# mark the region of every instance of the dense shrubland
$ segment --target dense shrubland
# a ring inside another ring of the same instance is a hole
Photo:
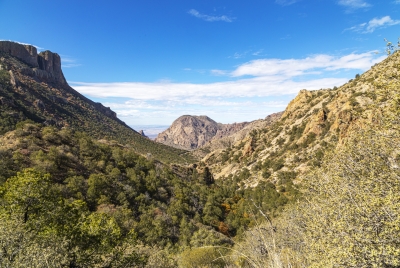
[[[109,141],[96,141],[84,133],[74,131],[68,128],[59,129],[27,121],[19,123],[14,131],[7,133],[0,138],[1,147],[0,192],[1,199],[0,215],[1,219],[0,242],[4,249],[1,253],[1,267],[25,267],[29,261],[36,267],[48,265],[52,267],[125,267],[127,263],[152,267],[153,258],[161,258],[155,262],[165,265],[176,265],[180,251],[182,255],[181,263],[189,256],[215,254],[214,250],[203,252],[202,246],[220,246],[229,249],[234,243],[234,239],[244,233],[247,227],[256,225],[261,213],[252,209],[255,205],[271,215],[277,215],[284,205],[291,201],[298,192],[278,192],[274,184],[265,182],[254,188],[246,188],[239,182],[248,178],[249,172],[245,168],[240,174],[215,182],[207,167],[198,170],[192,167],[182,167],[184,175],[177,175],[167,166],[156,160],[138,155],[131,149]]]

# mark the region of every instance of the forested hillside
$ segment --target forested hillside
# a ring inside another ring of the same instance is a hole
[[[277,192],[274,185],[270,183],[260,184],[256,189],[245,189],[238,184],[245,174],[222,181],[215,181],[206,167],[201,174],[194,168],[180,167],[179,177],[167,166],[155,160],[149,160],[135,153],[132,149],[116,144],[109,144],[93,140],[87,134],[66,128],[60,130],[51,126],[44,126],[30,122],[20,122],[16,129],[0,137],[1,172],[0,177],[1,216],[0,242],[7,250],[1,253],[1,265],[7,267],[26,267],[27,263],[33,263],[40,267],[46,259],[54,267],[122,267],[128,264],[153,266],[153,258],[160,258],[158,267],[168,267],[169,263],[175,266],[177,259],[172,256],[186,250],[203,246],[218,246],[230,247],[233,243],[232,238],[244,232],[247,227],[255,224],[260,214],[251,208],[256,204],[264,211],[274,215],[298,193],[294,190],[291,196]]]

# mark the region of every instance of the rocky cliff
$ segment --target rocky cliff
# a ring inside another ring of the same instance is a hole
[[[247,122],[243,123],[225,124],[218,123],[206,116],[200,116],[184,115],[175,120],[169,128],[163,132],[159,134],[155,141],[161,143],[178,148],[189,150],[195,149],[207,144],[210,140],[222,138],[243,129],[248,123]]]
[[[50,51],[45,51],[38,54],[36,47],[29,45],[25,45],[13,42],[7,41],[0,41],[0,51],[8,54],[19,59],[30,67],[23,70],[23,71],[39,80],[43,82],[57,84],[66,85],[67,83],[64,77],[61,67],[61,59],[59,55]]]

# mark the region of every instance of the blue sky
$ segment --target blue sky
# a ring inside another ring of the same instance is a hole
[[[52,0],[0,0],[0,39],[36,45],[39,50],[50,50],[61,55],[64,74],[71,86],[86,96],[112,108],[124,122],[132,126],[145,125],[169,125],[178,117],[185,114],[206,115],[221,123],[229,123],[255,120],[284,109],[302,88],[311,90],[339,86],[384,58],[385,38],[396,42],[400,34],[400,0],[375,1],[369,0],[258,0],[251,1],[228,0],[124,0],[70,1]]]

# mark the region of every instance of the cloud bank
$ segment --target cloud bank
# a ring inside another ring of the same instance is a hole
[[[224,123],[254,120],[265,116],[273,112],[284,110],[286,104],[299,90],[304,89],[314,90],[324,88],[330,88],[344,84],[349,79],[340,74],[349,70],[365,71],[386,56],[377,57],[374,52],[358,54],[354,53],[339,57],[328,55],[316,55],[301,59],[263,59],[251,61],[243,64],[231,71],[211,70],[215,74],[225,76],[226,81],[220,82],[199,84],[191,83],[157,82],[151,83],[133,82],[99,83],[70,82],[71,86],[81,93],[91,98],[97,98],[116,111],[119,116],[128,123],[132,119],[139,120],[142,125],[151,118],[155,124],[168,124],[182,114],[206,114]],[[111,102],[106,98],[115,98],[121,101]]]

